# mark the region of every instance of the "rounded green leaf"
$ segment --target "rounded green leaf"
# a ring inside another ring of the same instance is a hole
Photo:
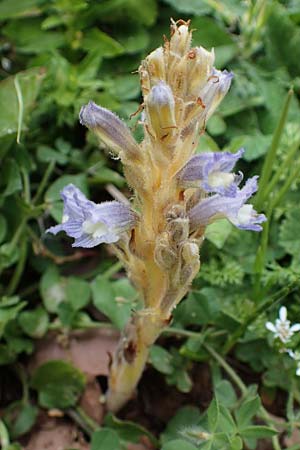
[[[121,450],[121,444],[118,435],[115,431],[108,428],[102,428],[101,430],[97,430],[97,431],[93,433],[91,443],[91,450]]]
[[[85,384],[85,377],[82,372],[67,362],[59,360],[53,360],[44,364],[37,369],[34,374],[31,381],[31,386],[38,391],[39,404],[43,407],[48,408],[67,408],[75,405],[83,391]]]
[[[49,322],[49,318],[46,311],[43,307],[39,307],[34,310],[21,312],[18,318],[21,327],[25,333],[34,338],[41,338],[47,331]]]
[[[172,441],[171,441],[164,445],[161,450],[197,450],[197,447],[196,447],[190,443],[181,439],[177,439]]]

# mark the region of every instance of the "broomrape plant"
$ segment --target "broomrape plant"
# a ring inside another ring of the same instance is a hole
[[[219,219],[226,218],[238,228],[246,230],[260,231],[262,222],[266,220],[265,215],[257,213],[247,201],[257,189],[257,177],[252,177],[241,187],[243,176],[241,172],[236,174],[232,172],[234,165],[243,154],[243,148],[234,154],[226,152],[194,154],[207,121],[228,91],[233,77],[232,73],[214,69],[214,51],[210,52],[201,47],[191,48],[192,33],[188,22],[171,20],[171,38],[147,56],[139,68],[143,101],[142,125],[144,129],[144,138],[140,145],[136,142],[127,126],[112,112],[92,102],[83,107],[80,113],[80,122],[93,131],[122,161],[126,178],[134,194],[131,203],[125,204],[115,201],[98,204],[90,201],[73,185],[66,186],[61,193],[64,204],[63,223],[47,230],[55,234],[62,230],[75,239],[73,247],[92,247],[102,243],[110,244],[126,269],[129,277],[139,292],[143,301],[143,308],[134,312],[122,335],[110,367],[109,387],[106,398],[108,410],[116,411],[130,398],[139,380],[148,357],[149,348],[172,319],[172,311],[184,296],[200,267],[199,251],[204,239],[206,226]]]

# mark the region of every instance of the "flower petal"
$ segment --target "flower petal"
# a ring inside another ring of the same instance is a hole
[[[265,325],[266,328],[270,331],[274,333],[278,332],[277,331],[276,327],[275,326],[272,322],[266,322]]]
[[[126,153],[132,158],[139,159],[140,150],[129,129],[123,121],[116,115],[109,110],[98,105],[91,101],[88,104],[82,107],[79,116],[81,125],[82,124],[94,131],[106,145],[118,154],[122,151]]]
[[[177,176],[180,181],[183,185],[187,185],[191,184],[197,186],[197,185],[207,192],[213,192],[230,197],[234,197],[236,194],[238,185],[244,176],[240,173],[237,175],[229,173],[233,168],[237,161],[244,154],[244,149],[240,149],[234,154],[227,152],[206,152],[198,154],[192,157],[180,171]]]
[[[279,311],[279,317],[282,322],[285,322],[287,318],[287,308],[284,306],[282,306]]]
[[[259,224],[265,221],[266,217],[262,214],[258,214],[253,208],[252,205],[244,205],[245,201],[257,190],[257,177],[253,177],[247,181],[244,187],[236,192],[236,197],[228,197],[217,194],[205,199],[201,201],[189,211],[191,230],[195,230],[201,226],[205,226],[220,218],[226,218],[234,224],[237,228],[248,230],[259,231],[263,228]]]

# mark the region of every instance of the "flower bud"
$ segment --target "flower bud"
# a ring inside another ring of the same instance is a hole
[[[193,279],[199,270],[200,266],[199,251],[199,246],[194,242],[186,242],[182,248],[182,256],[183,262],[180,274],[180,282],[182,285],[189,284]]]
[[[160,267],[165,270],[169,270],[170,268],[174,266],[174,265],[178,259],[178,257],[175,252],[171,247],[171,246],[167,237],[167,235],[163,235],[158,238],[156,242],[154,255],[155,261],[159,267]]]
[[[208,80],[213,68],[214,58],[215,60],[214,49],[210,52],[202,47],[197,47],[192,49],[191,49],[187,55],[188,92],[188,94],[197,97],[199,96],[200,91]]]
[[[160,82],[151,89],[150,93],[147,98],[146,102],[146,106],[148,114],[150,120],[150,124],[157,138],[164,140],[168,139],[174,135],[174,128],[176,128],[175,113],[175,103],[172,91],[170,87],[164,82]]]
[[[149,73],[151,84],[152,86],[160,82],[161,81],[165,80],[166,77],[165,72],[165,68],[164,51],[162,47],[160,47],[155,50],[149,54],[145,61],[148,73]]]
[[[135,141],[129,129],[124,122],[113,113],[107,109],[97,105],[91,101],[88,104],[82,107],[79,115],[81,124],[84,125],[94,131],[105,144],[118,155],[123,151],[127,159],[140,160],[140,152],[138,144]]]
[[[233,73],[226,70],[222,71],[217,70],[213,69],[208,81],[204,87],[200,92],[199,97],[200,95],[201,100],[205,107],[204,113],[206,120],[210,117],[222,100],[228,91],[230,87],[233,76]]]
[[[185,262],[188,263],[193,264],[194,262],[199,260],[199,249],[198,245],[194,242],[188,242],[184,244],[182,248],[182,256]]]
[[[188,218],[177,218],[177,219],[170,221],[167,226],[167,230],[170,236],[171,243],[172,242],[176,244],[177,244],[187,239],[189,234],[189,222]]]
[[[191,42],[191,31],[189,31],[189,22],[179,21],[182,22],[179,26],[172,20],[171,28],[170,51],[178,55],[182,56],[189,51]]]

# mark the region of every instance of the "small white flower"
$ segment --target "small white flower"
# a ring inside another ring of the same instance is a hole
[[[281,342],[285,344],[289,342],[291,338],[296,331],[300,331],[300,324],[298,323],[290,326],[290,322],[287,318],[287,310],[284,306],[279,309],[279,318],[277,318],[274,325],[272,322],[266,322],[265,327],[273,333],[275,338],[280,338]]]
[[[291,358],[297,362],[296,375],[296,376],[300,376],[300,351],[294,351],[290,349],[286,349],[286,351]]]

